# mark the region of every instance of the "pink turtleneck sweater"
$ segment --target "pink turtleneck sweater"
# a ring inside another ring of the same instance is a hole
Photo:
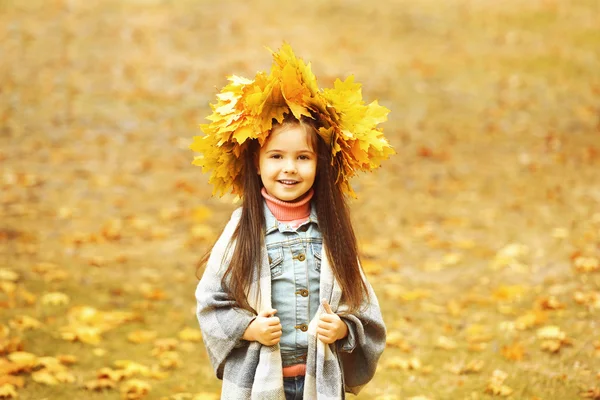
[[[310,207],[310,201],[313,195],[313,189],[310,189],[308,193],[300,200],[296,202],[288,202],[282,201],[268,194],[265,188],[263,186],[261,193],[269,209],[278,221],[286,223],[295,228],[302,224],[303,222],[307,221],[310,215],[311,208]]]

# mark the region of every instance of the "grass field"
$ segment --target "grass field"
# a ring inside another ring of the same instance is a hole
[[[215,198],[187,148],[228,74],[250,77],[271,65],[270,52],[286,41],[312,66],[322,88],[331,86],[336,77],[356,76],[367,102],[376,99],[392,111],[384,130],[397,152],[380,170],[352,181],[359,199],[350,201],[365,268],[381,302],[390,338],[376,377],[356,399],[600,399],[600,35],[600,3],[596,1],[383,0],[375,3],[336,0],[221,2],[181,0],[78,1],[0,0],[0,398],[39,399],[216,399],[220,390],[200,338],[194,311],[195,267],[235,208],[231,197]]]

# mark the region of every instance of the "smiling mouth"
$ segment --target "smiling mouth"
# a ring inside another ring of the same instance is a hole
[[[285,185],[294,185],[300,182],[293,180],[279,180],[278,182]]]

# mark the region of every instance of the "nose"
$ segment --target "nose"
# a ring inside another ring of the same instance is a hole
[[[285,173],[296,173],[296,165],[294,161],[295,160],[289,160],[284,164],[283,171]]]

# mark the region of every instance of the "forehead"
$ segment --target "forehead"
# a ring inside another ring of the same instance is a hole
[[[313,142],[311,133],[303,126],[299,124],[292,125],[288,125],[278,126],[273,129],[265,144],[260,150],[267,151],[272,149],[285,150],[313,150]]]

